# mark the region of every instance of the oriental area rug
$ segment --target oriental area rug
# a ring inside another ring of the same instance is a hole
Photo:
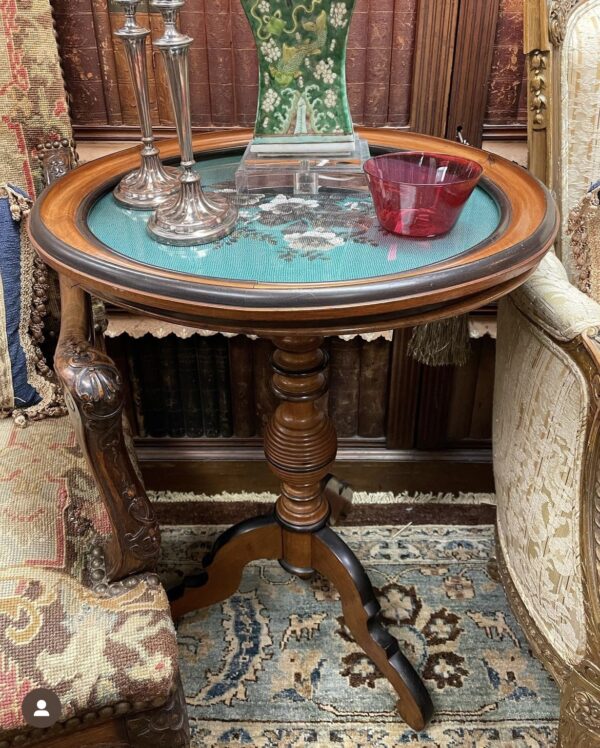
[[[191,724],[193,746],[251,746],[255,748],[317,746],[388,748],[405,745],[454,748],[498,746],[544,748],[556,745],[559,701],[556,686],[530,651],[523,634],[513,616],[494,568],[493,498],[488,495],[395,497],[383,494],[357,496],[357,505],[338,530],[366,567],[382,605],[384,620],[424,679],[434,701],[435,717],[422,734],[413,733],[395,713],[395,692],[354,643],[345,628],[337,592],[320,576],[305,582],[286,573],[274,562],[255,562],[247,567],[239,593],[224,603],[183,617],[178,626],[181,666]],[[272,498],[264,495],[205,497],[176,494],[153,495],[162,523],[169,522],[185,506],[196,521],[204,514],[203,524],[163,524],[162,578],[169,587],[184,574],[193,572],[224,524],[231,522],[231,506],[236,507],[235,521]],[[447,516],[463,517],[462,524],[448,523]],[[365,522],[367,514],[377,518],[377,524]]]

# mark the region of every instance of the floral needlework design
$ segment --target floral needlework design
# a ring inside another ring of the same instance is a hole
[[[234,198],[239,204],[239,223],[235,236],[230,236],[212,244],[213,250],[231,245],[242,236],[260,240],[263,244],[277,247],[279,260],[290,263],[297,259],[331,262],[330,251],[342,246],[351,241],[359,245],[377,247],[382,230],[373,219],[371,199],[368,195],[358,193],[347,195],[332,192],[320,194],[317,199],[298,197],[282,194],[265,195],[256,193],[249,198],[244,194]],[[227,182],[211,186],[214,191],[230,195],[231,189]],[[202,253],[207,250],[202,249],[196,250]]]
[[[177,649],[167,598],[155,575],[133,577],[103,598],[93,588],[92,563],[109,536],[109,519],[67,417],[31,423],[27,430],[18,429],[12,420],[0,421],[0,524],[3,529],[3,541],[0,545],[0,743],[25,726],[21,705],[25,695],[35,688],[45,688],[57,694],[63,706],[62,720],[129,700],[148,701],[166,696],[177,672]]]
[[[259,111],[255,131],[255,136],[325,136],[330,137],[351,135],[353,131],[345,84],[345,65],[347,38],[355,0],[241,0],[256,40],[259,57]]]
[[[338,592],[328,580],[316,574],[309,582],[287,574],[275,561],[257,561],[246,568],[239,591],[226,602],[185,616],[179,625],[180,660],[194,740],[203,745],[240,745],[288,748],[310,745],[371,746],[386,748],[417,744],[440,748],[463,748],[467,746],[505,746],[545,748],[556,743],[559,698],[556,686],[530,651],[509,607],[501,585],[488,574],[488,562],[494,551],[494,529],[488,526],[468,527],[412,526],[396,537],[397,527],[338,527],[340,534],[364,564],[381,607],[380,620],[398,640],[401,651],[417,669],[433,699],[437,717],[418,736],[397,717],[395,690],[356,642],[345,624]],[[163,529],[163,563],[170,575],[175,568],[192,572],[202,552],[222,528],[206,527]],[[448,580],[456,586],[458,578],[469,595],[448,596]],[[277,201],[282,211],[296,210],[293,203]]]
[[[0,97],[3,114],[0,124],[0,139],[3,155],[3,180],[20,186],[33,196],[43,189],[42,170],[34,157],[40,143],[70,141],[72,134],[54,30],[51,5],[47,0],[30,0],[19,2],[0,2],[0,36],[3,53],[3,73]]]

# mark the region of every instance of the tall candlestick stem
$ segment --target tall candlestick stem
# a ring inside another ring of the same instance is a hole
[[[115,199],[124,206],[135,209],[150,210],[159,206],[179,191],[179,170],[161,165],[159,152],[154,143],[148,83],[148,75],[146,55],[146,44],[150,31],[137,24],[136,11],[140,0],[115,0],[124,9],[124,26],[114,33],[122,42],[132,79],[142,134],[141,167],[126,175],[114,190]]]
[[[152,6],[161,12],[164,23],[164,33],[153,45],[161,51],[167,74],[178,136],[181,150],[181,186],[178,198],[158,208],[148,223],[148,232],[159,242],[176,245],[191,245],[212,242],[230,233],[235,227],[238,209],[222,199],[212,199],[206,196],[202,190],[200,176],[196,169],[193,149],[189,76],[189,49],[194,39],[178,31],[176,23],[178,10],[184,5],[184,0],[152,0]]]

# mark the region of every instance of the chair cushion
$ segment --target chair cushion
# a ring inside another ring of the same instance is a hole
[[[0,736],[5,737],[26,727],[20,710],[24,695],[36,687],[55,691],[63,704],[62,720],[126,702],[140,709],[167,699],[178,674],[176,639],[165,592],[154,575],[138,575],[100,595],[88,587],[89,568],[101,562],[96,544],[108,534],[108,520],[67,418],[32,423],[27,430],[18,429],[12,421],[0,421],[0,583]]]
[[[84,567],[85,556],[95,541],[101,541],[108,535],[110,528],[107,514],[67,417],[32,423],[27,429],[16,428],[12,420],[0,421],[0,526],[2,533],[0,548],[0,569],[16,566],[52,569],[66,573],[81,583],[89,584],[89,573]]]
[[[153,576],[135,579],[138,583],[131,590],[124,587],[121,595],[102,597],[67,575],[47,569],[15,566],[0,570],[0,735],[23,728],[25,724],[21,711],[21,703],[26,693],[38,687],[52,690],[59,696],[62,707],[61,721],[124,702],[143,708],[167,699],[178,674],[176,640],[165,592]]]

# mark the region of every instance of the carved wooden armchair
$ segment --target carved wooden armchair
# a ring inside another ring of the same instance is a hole
[[[600,210],[588,189],[600,176],[600,66],[597,53],[600,43],[600,0],[526,0],[526,53],[528,57],[530,169],[554,189],[561,208],[562,230],[555,254],[548,255],[528,282],[500,304],[494,410],[494,465],[498,506],[498,556],[500,571],[510,601],[532,647],[558,683],[561,694],[559,740],[560,746],[600,746],[600,302],[590,282],[600,269],[590,230],[579,234],[580,245],[575,253],[572,232],[574,215],[598,223]]]
[[[159,531],[134,462],[126,447],[122,424],[123,396],[118,370],[100,349],[91,346],[92,328],[89,298],[63,278],[61,284],[63,317],[55,364],[72,418],[54,418],[32,422],[24,430],[11,418],[0,421],[0,608],[0,748],[33,745],[80,748],[98,746],[145,748],[184,748],[190,744],[186,708],[179,672],[177,643],[167,598],[153,570],[159,553]],[[59,721],[49,728],[27,727],[20,708],[25,695],[40,687],[58,695],[62,709]],[[77,445],[77,440],[88,458],[88,465]],[[77,439],[71,421],[77,422]]]
[[[19,428],[25,417],[0,419],[0,719],[0,748],[34,745],[62,748],[91,746],[153,748],[183,748],[189,745],[188,719],[179,675],[177,643],[167,597],[153,571],[159,551],[159,531],[134,463],[126,448],[122,427],[123,396],[117,371],[100,347],[94,348],[89,299],[66,280],[62,281],[63,320],[55,362],[73,418],[30,419],[28,428]],[[77,163],[70,146],[70,131],[49,0],[35,0],[8,10],[12,22],[0,27],[0,40],[14,55],[31,86],[25,89],[11,81],[0,92],[4,111],[11,112],[0,128],[0,144],[3,149],[0,177],[33,195],[45,182],[51,182]],[[10,261],[21,269],[18,280],[20,293],[9,298],[31,298],[21,311],[31,315],[29,334],[40,343],[47,276],[33,262],[31,245],[23,238],[10,244]],[[52,726],[28,727],[21,710],[23,698],[39,687],[54,692],[61,704],[60,719]],[[17,330],[22,341],[28,382],[39,362],[39,350],[27,344],[27,325]],[[3,307],[0,320],[2,345],[15,329]],[[7,385],[6,355],[0,370],[0,390]],[[77,420],[79,440],[90,466],[78,446],[72,420]],[[96,454],[101,440],[107,457]],[[9,287],[3,283],[4,301]]]
[[[177,642],[166,594],[153,571],[159,554],[159,530],[133,458],[127,448],[122,422],[123,396],[118,370],[102,350],[101,340],[94,348],[90,298],[64,278],[61,282],[62,325],[54,363],[72,416],[31,422],[26,430],[18,427],[18,419],[0,419],[0,604],[0,748],[33,745],[61,748],[105,745],[114,748],[184,748],[190,744],[186,708],[179,672]],[[24,697],[38,687],[57,694],[62,710],[58,723],[44,729],[26,726],[21,709]]]

